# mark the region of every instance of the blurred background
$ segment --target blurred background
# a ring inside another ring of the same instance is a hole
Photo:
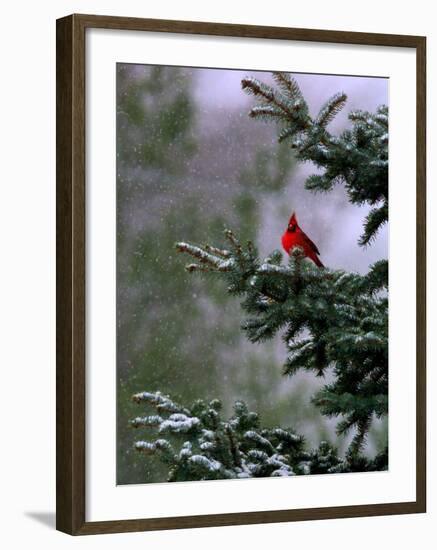
[[[286,350],[279,334],[275,340],[257,345],[247,342],[239,327],[243,316],[237,299],[228,296],[223,281],[189,274],[183,270],[188,258],[176,253],[173,244],[179,240],[222,245],[224,227],[230,227],[242,240],[253,239],[263,257],[281,247],[280,239],[292,210],[296,211],[300,225],[321,250],[321,260],[329,267],[365,273],[372,262],[388,256],[388,226],[383,229],[372,246],[364,249],[357,245],[367,208],[350,205],[342,185],[329,194],[314,194],[304,189],[305,178],[316,171],[312,164],[297,165],[287,144],[277,144],[277,127],[250,119],[247,115],[254,100],[241,91],[241,79],[249,75],[271,83],[270,73],[244,71],[117,64],[117,453],[117,484],[166,481],[166,470],[157,461],[139,455],[131,448],[140,433],[128,427],[129,420],[143,412],[129,398],[138,391],[162,391],[178,402],[189,404],[196,399],[222,399],[225,414],[230,414],[235,400],[240,398],[261,415],[261,425],[291,427],[306,437],[309,447],[327,439],[344,452],[349,439],[337,439],[334,428],[339,419],[325,419],[310,402],[311,395],[327,381],[303,372],[289,379],[281,374]],[[345,91],[349,102],[329,128],[334,134],[348,126],[347,113],[354,109],[374,110],[379,104],[388,104],[388,80],[379,78],[294,74],[313,115],[334,92]],[[386,445],[387,421],[375,422],[365,451],[372,455]]]

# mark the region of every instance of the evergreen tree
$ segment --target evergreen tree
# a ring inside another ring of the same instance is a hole
[[[353,430],[354,435],[345,459],[338,457],[336,449],[323,441],[317,449],[306,451],[303,438],[289,429],[260,429],[257,414],[248,412],[243,402],[236,403],[234,416],[226,422],[220,418],[220,402],[196,402],[192,408],[183,408],[160,394],[141,393],[133,397],[136,402],[154,406],[160,414],[134,419],[133,427],[154,426],[160,435],[171,434],[181,446],[175,449],[168,439],[136,442],[138,451],[158,454],[169,467],[169,480],[267,476],[378,470],[386,468],[388,461],[387,449],[370,460],[362,454],[372,420],[388,414],[388,264],[386,259],[373,264],[366,275],[316,267],[305,259],[301,249],[295,247],[286,265],[279,250],[262,260],[251,242],[243,245],[231,230],[225,230],[225,246],[197,245],[181,242],[176,245],[178,251],[192,256],[196,262],[186,265],[187,271],[225,279],[228,293],[242,299],[241,305],[246,317],[241,326],[250,342],[261,342],[271,339],[280,331],[287,349],[284,374],[290,376],[302,369],[323,377],[331,373],[331,379],[312,399],[323,415],[340,417],[337,427],[338,436]],[[314,119],[310,117],[308,107],[295,80],[287,74],[275,73],[276,89],[254,79],[243,79],[242,88],[259,100],[250,113],[251,117],[277,121],[280,127],[279,140],[288,142],[299,161],[311,161],[323,172],[307,178],[306,187],[311,191],[329,192],[337,182],[344,184],[351,203],[371,205],[359,246],[369,245],[388,218],[388,109],[383,105],[374,113],[358,111],[350,113],[351,128],[338,136],[332,136],[326,128],[347,101],[344,93],[337,94],[328,100]]]

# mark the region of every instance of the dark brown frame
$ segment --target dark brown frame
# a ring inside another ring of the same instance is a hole
[[[426,511],[426,276],[426,37],[413,36],[255,26],[87,15],[71,15],[57,21],[57,233],[57,508],[57,529],[72,535],[263,523],[415,513]],[[411,502],[301,509],[94,522],[85,521],[85,294],[85,32],[87,28],[98,28],[289,40],[412,48],[416,50],[417,72],[417,183],[417,383],[416,500]]]

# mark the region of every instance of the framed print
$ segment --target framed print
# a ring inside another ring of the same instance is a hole
[[[57,21],[57,529],[73,535],[426,512],[425,280],[426,156],[425,37],[80,15],[73,15]]]

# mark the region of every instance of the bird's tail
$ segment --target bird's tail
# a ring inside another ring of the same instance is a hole
[[[317,255],[313,255],[315,256],[312,258],[314,262],[319,268],[323,268],[325,267],[323,263],[320,260]]]

